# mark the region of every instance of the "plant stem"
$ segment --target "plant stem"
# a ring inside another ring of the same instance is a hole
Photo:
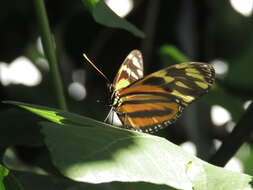
[[[53,39],[51,33],[47,16],[45,7],[44,0],[34,0],[35,8],[37,15],[38,20],[38,24],[40,28],[41,35],[43,48],[45,53],[45,55],[48,60],[50,68],[51,77],[54,84],[55,94],[57,98],[57,102],[59,107],[64,110],[67,110],[67,107],[64,94],[63,89],[61,78],[59,72],[54,45],[53,44]]]

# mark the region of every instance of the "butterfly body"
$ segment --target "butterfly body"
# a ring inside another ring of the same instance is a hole
[[[112,84],[112,97],[111,95],[113,109],[118,115],[123,124],[122,127],[144,132],[152,132],[165,127],[175,122],[180,116],[185,107],[186,107],[193,101],[207,92],[214,82],[215,74],[213,67],[206,63],[190,62],[174,65],[148,75],[144,77],[143,74],[143,61],[141,52],[133,49],[123,62]]]

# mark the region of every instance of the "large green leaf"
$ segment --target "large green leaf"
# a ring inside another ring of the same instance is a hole
[[[89,127],[95,124],[96,127],[104,127],[105,124],[104,123],[93,120],[93,119],[78,115],[73,113],[67,112],[61,110],[38,105],[28,104],[20,102],[12,101],[3,101],[3,103],[13,104],[32,112],[46,119],[55,123],[62,124],[75,124],[85,126],[85,127]]]
[[[1,123],[0,132],[0,145],[4,147],[7,147],[17,145],[36,145],[41,144],[43,143],[42,136],[40,132],[40,128],[37,123],[41,118],[33,114],[17,108],[16,107],[10,109],[4,110],[0,112]]]
[[[15,103],[20,106],[53,121],[55,123],[47,122],[42,122],[42,131],[45,137],[45,141],[50,151],[53,161],[58,169],[67,177],[79,181],[93,183],[99,183],[115,181],[128,182],[147,182],[157,184],[165,184],[176,189],[213,190],[252,189],[252,177],[247,175],[226,170],[209,164],[186,152],[179,147],[162,138],[151,135],[113,127],[101,123],[90,119],[66,112],[56,111],[50,108],[41,107],[27,104]],[[77,120],[73,121],[75,117]]]
[[[51,153],[55,164],[65,176],[80,181],[94,183],[100,183],[113,181],[132,182],[143,181],[158,184],[166,184],[177,189],[201,189],[231,190],[231,182],[233,182],[233,189],[242,189],[251,188],[250,184],[252,177],[250,176],[226,170],[209,164],[187,153],[177,146],[162,138],[146,134],[140,133],[108,127],[100,128],[87,128],[71,125],[64,127],[60,125],[47,122],[43,122],[42,125],[46,143]]]
[[[108,27],[125,29],[126,30],[130,32],[139,37],[144,38],[145,36],[145,34],[140,30],[136,27],[124,19],[120,17],[115,13],[107,6],[103,0],[82,0],[83,3],[89,10],[91,12],[94,19],[97,23],[104,25]]]
[[[167,186],[163,185],[158,185],[147,183],[142,182],[134,183],[123,183],[115,182],[111,183],[95,184],[78,182],[65,178],[58,177],[54,176],[40,175],[34,173],[24,172],[14,172],[15,176],[19,181],[25,190],[87,190],[104,190],[125,189],[138,190],[142,189],[149,190],[173,190]]]

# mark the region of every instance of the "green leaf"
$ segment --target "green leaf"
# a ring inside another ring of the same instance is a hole
[[[23,189],[18,183],[16,179],[11,175],[10,174],[9,170],[0,164],[0,190],[23,190]]]
[[[20,184],[24,187],[25,190],[86,190],[84,189],[91,190],[102,190],[125,189],[138,190],[142,189],[149,190],[171,190],[171,189],[164,185],[158,185],[147,183],[116,183],[118,182],[110,183],[97,184],[83,183],[78,182],[65,178],[53,176],[42,175],[26,172],[15,172],[15,177],[19,180]]]
[[[105,124],[101,122],[93,120],[93,119],[85,117],[72,113],[63,111],[58,109],[50,108],[49,107],[36,105],[13,101],[3,101],[3,103],[6,103],[15,105],[32,112],[46,119],[55,123],[62,124],[74,124],[81,125],[87,127],[94,125],[97,127],[104,127]]]
[[[177,189],[212,190],[252,189],[252,177],[247,175],[226,170],[209,164],[186,152],[179,147],[162,138],[151,135],[123,129],[109,126],[97,121],[62,111],[44,107],[15,102],[7,102],[20,106],[46,118],[54,122],[41,122],[42,128],[42,132],[45,137],[45,142],[48,147],[55,166],[67,177],[77,181],[92,183],[102,183],[115,181],[126,182],[144,182],[156,184],[165,184],[170,187]]]
[[[42,119],[37,116],[33,114],[17,108],[13,108],[5,110],[2,110],[0,113],[1,122],[0,143],[1,146],[6,147],[18,145],[41,145],[43,142],[42,136],[40,132],[40,125],[39,127],[37,123]]]
[[[91,12],[94,19],[97,23],[104,25],[108,27],[125,29],[126,30],[132,33],[136,36],[143,38],[145,37],[145,34],[140,30],[136,27],[124,19],[120,17],[107,6],[104,1],[98,0],[82,0],[83,3],[89,10]]]
[[[6,187],[4,183],[4,179],[9,173],[8,169],[3,166],[0,164],[0,190],[6,190],[6,188],[4,187]]]
[[[4,178],[4,182],[6,189],[7,190],[24,190],[23,188],[19,183],[16,178],[12,175],[9,175]]]
[[[162,138],[146,134],[126,130],[122,130],[109,127],[99,128],[86,128],[68,124],[66,128],[60,125],[47,122],[40,123],[43,127],[42,131],[45,136],[45,141],[51,153],[54,163],[65,176],[78,181],[93,183],[101,183],[114,181],[129,182],[136,182],[140,181],[158,184],[164,184],[177,189],[214,190],[231,190],[231,182],[233,182],[233,189],[252,189],[249,184],[252,180],[252,176],[237,173],[213,166],[203,161],[184,151],[179,147]]]
[[[183,53],[174,46],[172,45],[164,45],[160,48],[159,53],[163,63],[166,63],[167,67],[169,65],[176,64],[184,62],[188,62],[189,60]]]
[[[90,10],[92,10],[96,5],[96,4],[100,2],[102,0],[82,0],[83,4]]]
[[[134,182],[141,181],[159,184],[168,184],[173,187],[181,189],[182,188],[189,188],[191,184],[185,172],[185,168],[189,160],[184,164],[183,160],[175,156],[176,152],[174,144],[170,149],[164,144],[167,147],[158,147],[160,138],[153,136],[125,130],[119,130],[108,127],[100,128],[84,128],[76,126],[61,127],[60,125],[44,122],[43,123],[43,132],[46,138],[45,139],[53,158],[54,162],[64,175],[78,181],[94,183],[101,183],[113,181]],[[159,154],[164,155],[165,157],[154,158],[156,154],[151,155],[155,150],[159,150]],[[167,143],[164,139],[162,143]],[[168,156],[169,153],[174,156]],[[192,156],[190,160],[194,159]]]

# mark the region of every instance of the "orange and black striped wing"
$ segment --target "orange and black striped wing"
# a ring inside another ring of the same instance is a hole
[[[134,50],[129,53],[129,54],[125,59],[122,64],[115,78],[113,83],[114,91],[117,91],[128,86],[135,81],[139,80],[139,79],[143,78],[143,60],[141,52],[138,50]]]
[[[148,132],[156,131],[158,129],[174,123],[181,114],[182,110],[192,102],[207,92],[214,82],[215,74],[213,67],[210,65],[205,63],[189,62],[190,63],[185,63],[174,65],[149,75],[142,79],[141,79],[122,89],[117,92],[118,104],[115,109],[123,123],[123,127],[131,128],[139,131]]]

